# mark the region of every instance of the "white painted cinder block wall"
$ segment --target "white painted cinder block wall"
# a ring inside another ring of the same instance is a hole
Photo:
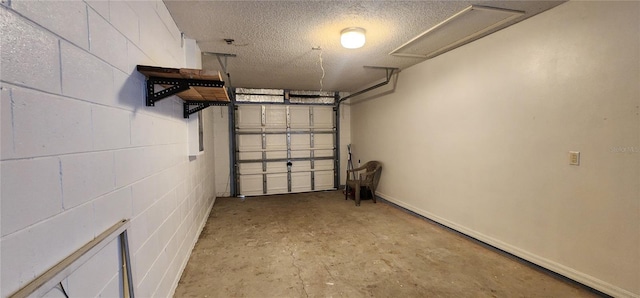
[[[378,159],[384,164],[378,192],[382,197],[432,219],[607,293],[619,297],[640,297],[640,2],[596,2],[571,1],[477,41],[402,71],[394,93],[377,97],[370,93],[352,105],[352,138],[356,160]],[[581,152],[581,166],[569,166],[568,153],[572,150]]]
[[[43,1],[2,0],[0,5],[1,51],[1,228],[0,249],[1,273],[0,295],[5,298],[123,218],[132,219],[128,233],[136,296],[141,297],[164,297],[172,294],[194,244],[215,198],[213,136],[206,130],[213,127],[212,110],[204,110],[205,153],[190,161],[187,152],[187,122],[183,119],[181,101],[175,98],[164,99],[154,107],[144,106],[144,77],[135,70],[137,64],[171,67],[198,66],[200,52],[194,42],[183,48],[179,31],[162,1]],[[113,241],[87,263],[62,282],[71,297],[118,296],[120,273],[117,242]]]

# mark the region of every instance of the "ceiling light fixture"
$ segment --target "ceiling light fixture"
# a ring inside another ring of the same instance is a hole
[[[341,31],[341,43],[343,47],[350,49],[354,49],[362,47],[365,43],[366,38],[365,37],[365,29],[357,27],[349,27],[351,28],[346,28]]]

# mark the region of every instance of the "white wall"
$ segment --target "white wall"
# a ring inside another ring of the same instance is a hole
[[[352,137],[356,160],[378,159],[384,163],[379,193],[382,197],[439,222],[612,295],[623,296],[640,296],[640,2],[569,2],[480,40],[400,72],[395,93],[375,98],[363,98],[352,105]],[[569,166],[569,150],[581,151],[581,166]]]
[[[190,161],[187,155],[187,128],[180,100],[173,98],[164,99],[154,107],[144,106],[144,77],[134,69],[137,64],[180,67],[187,63],[197,63],[196,48],[182,50],[180,33],[162,1],[40,1],[3,1],[0,7],[1,45],[1,225],[1,296],[6,297],[123,218],[130,218],[129,241],[136,294],[140,297],[166,297],[172,294],[214,199],[214,167],[213,150],[205,150],[204,154]],[[115,240],[63,282],[69,295],[78,297],[117,296],[119,284],[118,250]],[[205,148],[213,148],[213,137],[205,131],[213,127],[212,110],[204,110]]]

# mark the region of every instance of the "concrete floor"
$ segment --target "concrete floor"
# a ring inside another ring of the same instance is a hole
[[[514,258],[486,247],[448,230],[382,202],[363,201],[361,207],[355,207],[352,200],[346,201],[340,191],[247,198],[243,200],[236,198],[218,198],[177,287],[175,297],[598,297],[586,289],[543,272]]]

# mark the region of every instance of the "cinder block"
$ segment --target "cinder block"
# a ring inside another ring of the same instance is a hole
[[[156,200],[162,198],[166,195],[175,190],[176,182],[173,178],[172,171],[168,168],[167,170],[160,172],[154,176],[156,180],[156,193],[157,195]]]
[[[137,65],[155,65],[155,62],[149,57],[140,49],[138,45],[129,42],[127,46],[127,50],[128,68],[133,73],[134,71],[141,80],[145,77],[135,70]]]
[[[178,185],[176,187],[176,195],[178,204],[182,204],[186,199],[187,195],[186,182],[183,180],[185,179],[180,179],[176,182],[178,182]]]
[[[11,94],[11,90],[5,85],[0,85],[0,105],[1,117],[0,121],[1,133],[0,145],[1,143],[0,152],[0,160],[3,160],[14,157],[13,129],[12,103]]]
[[[63,94],[73,97],[104,104],[111,104],[114,100],[115,96],[113,78],[113,72],[112,67],[91,54],[66,42],[61,42],[62,85]]]
[[[188,199],[188,195],[179,203],[178,208],[180,209],[181,215],[181,220],[183,221],[189,217],[190,206],[189,203]]]
[[[147,219],[149,230],[148,232],[153,233],[157,230],[166,219],[170,213],[168,206],[170,202],[175,195],[171,192],[158,199],[147,211]]]
[[[173,126],[172,128],[173,121],[170,120],[165,118],[158,118],[155,122],[155,126],[163,133],[158,133],[156,143],[159,144],[169,144],[171,141],[172,137],[175,133],[175,131],[173,131]]]
[[[180,35],[174,37],[171,33],[160,19],[156,12],[152,2],[139,2],[132,2],[132,7],[144,22],[140,22],[140,48],[152,59],[156,61],[162,61],[164,67],[181,67],[184,59],[182,55],[179,64],[172,61],[173,57],[169,52],[176,51],[182,52]]]
[[[149,155],[151,159],[155,160],[157,161],[153,163],[151,168],[153,172],[159,172],[171,169],[177,164],[176,160],[180,157],[185,157],[184,152],[180,152],[183,156],[177,156],[175,148],[173,145],[161,145],[157,146],[149,147]],[[171,181],[166,181],[170,183],[171,188],[175,187],[177,180],[173,180]],[[170,171],[173,173],[173,170]]]
[[[96,235],[101,233],[118,222],[123,219],[130,219],[132,216],[132,212],[131,187],[125,187],[98,198],[93,201],[95,216]]]
[[[109,151],[92,153],[61,156],[61,167],[63,191],[63,205],[66,210],[89,201],[99,196],[107,193],[115,189],[114,153]]]
[[[135,282],[140,283],[144,280],[146,275],[150,274],[150,269],[158,257],[161,253],[163,245],[160,243],[158,238],[156,234],[151,234],[147,240],[137,252],[135,252],[135,265],[137,274],[134,277]]]
[[[140,147],[138,148],[134,148],[115,151],[115,163],[116,183],[116,187],[121,187],[132,183],[150,175],[150,162],[154,162],[147,158],[145,148]]]
[[[154,297],[170,297],[173,293],[172,294],[173,287],[177,285],[178,280],[181,275],[181,269],[175,256],[167,253],[170,262],[166,268],[166,272],[159,284],[159,285],[154,294]]]
[[[11,7],[33,21],[59,35],[63,38],[87,50],[88,48],[87,8],[85,3],[81,1],[41,1],[19,0],[11,0]]]
[[[186,219],[187,211],[186,204],[182,203],[178,208],[179,215],[179,225],[175,235],[176,239],[177,242],[179,246],[178,250],[182,249],[179,247],[182,245],[186,238],[188,229],[188,222]],[[178,251],[178,255],[182,252]]]
[[[167,271],[167,268],[169,264],[169,259],[165,252],[161,251],[160,255],[158,257],[151,267],[144,280],[140,284],[140,288],[144,291],[150,290],[153,294],[149,297],[158,297],[157,290],[158,289],[163,277]]]
[[[180,43],[181,32],[167,8],[163,1],[156,1],[156,11],[158,15],[168,31],[170,35],[177,39]]]
[[[131,187],[132,189],[133,213],[134,218],[147,209],[159,198],[158,194],[159,180],[159,174],[157,174],[146,178],[135,183]]]
[[[58,213],[62,212],[62,193],[60,179],[60,166],[58,158],[40,158],[24,160],[1,161],[1,219],[1,232],[3,236],[37,223]]]
[[[185,234],[179,232],[184,232],[184,229],[185,217],[187,213],[186,210],[186,204],[182,203],[177,206],[175,213],[175,216],[177,224],[175,233],[177,234],[173,237],[175,237],[178,244],[179,245],[184,239]]]
[[[161,127],[158,127],[159,119],[155,117],[149,116],[141,113],[137,113],[132,115],[131,120],[131,144],[134,146],[146,146],[156,144],[158,136],[162,133]]]
[[[129,110],[134,111],[140,110],[145,111],[148,109],[155,109],[152,107],[145,107],[145,95],[146,81],[143,75],[134,70],[128,73],[122,72],[118,70],[114,70],[114,80],[115,100],[113,105]]]
[[[30,157],[65,153],[86,152],[92,150],[91,119],[91,109],[89,104],[22,88],[12,88],[12,98],[14,103],[13,110],[14,140],[15,154],[20,157]]]
[[[166,221],[162,225],[159,230],[159,238],[164,250],[171,259],[175,257],[176,253],[177,253],[178,245],[175,238],[177,230],[180,224],[178,211],[176,210],[168,216]]]
[[[149,113],[152,113],[158,116],[162,116],[171,118],[178,119],[183,117],[183,101],[176,96],[172,96],[165,99],[159,102],[157,102],[153,110],[149,110]]]
[[[92,10],[96,12],[106,20],[109,20],[110,16],[109,15],[110,6],[109,1],[101,0],[84,0],[89,6],[89,10]]]
[[[130,131],[130,121],[131,113],[124,110],[99,106],[92,106],[93,148],[95,150],[116,149],[129,147],[131,142]]]
[[[129,249],[132,257],[133,256],[147,240],[150,234],[146,231],[148,231],[148,223],[146,220],[146,211],[141,212],[143,213],[134,216],[131,222],[130,228],[128,230]]]
[[[75,208],[5,237],[0,242],[0,258],[2,259],[0,293],[2,297],[6,297],[13,292],[60,261],[94,238],[93,223],[93,205],[85,204]]]
[[[97,297],[113,278],[114,276],[119,274],[120,264],[118,238],[114,239],[84,264],[70,275],[67,278],[68,284],[66,288],[67,294],[71,297]],[[113,297],[120,297],[118,295]]]
[[[103,59],[115,67],[123,71],[128,71],[127,58],[127,39],[101,16],[92,10],[89,10],[88,16],[89,18],[89,31],[90,51],[99,57]]]
[[[103,288],[101,292],[97,297],[102,297],[106,298],[113,297],[123,297],[121,288],[120,286],[121,276],[118,272],[118,274],[114,275],[107,285]]]
[[[109,1],[110,8],[110,23],[116,28],[131,41],[135,44],[139,44],[139,20],[137,14],[129,7],[128,2],[122,1]]]
[[[174,132],[171,137],[170,142],[170,143],[175,144],[186,143],[188,142],[187,129],[187,124],[183,121],[174,121],[172,127],[172,131]],[[212,131],[209,131],[205,130],[205,134],[208,133],[212,133]]]
[[[181,146],[185,146],[184,150],[186,150],[186,146],[188,145],[187,123],[177,124],[177,129],[180,133],[176,136],[175,143],[180,144],[184,144]],[[213,151],[214,146],[209,146],[209,145],[205,143],[205,153],[207,149],[208,150],[212,150]],[[212,133],[214,132],[209,132]],[[186,151],[181,151],[184,152]]]
[[[23,18],[7,9],[0,9],[0,29],[2,33],[0,52],[0,65],[2,65],[2,80],[8,82],[26,86],[58,94],[61,92],[60,76],[59,41],[53,35],[27,22]]]

